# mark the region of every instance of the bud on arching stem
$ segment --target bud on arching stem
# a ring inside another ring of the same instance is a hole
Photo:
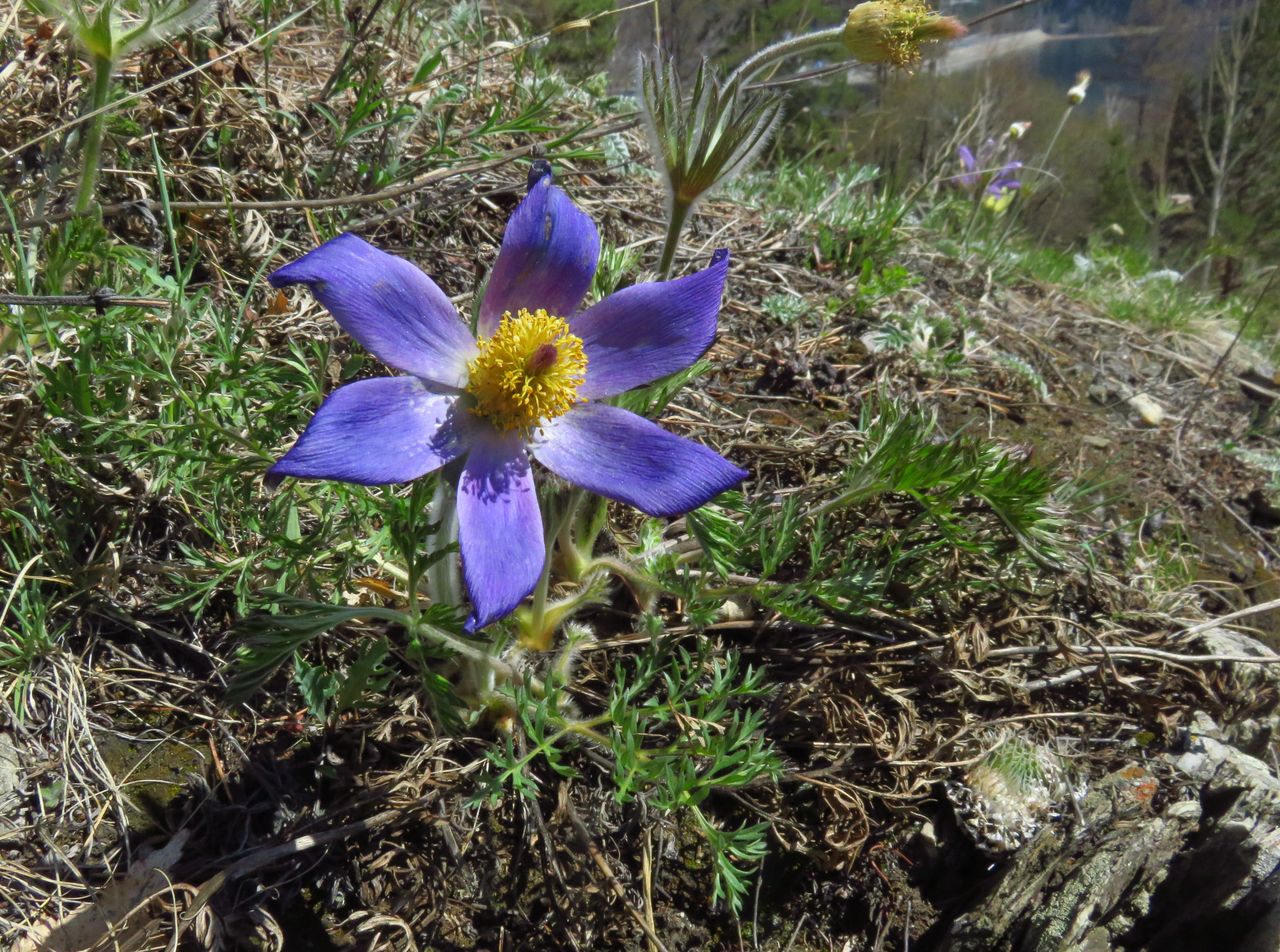
[[[887,63],[901,67],[908,66],[919,60],[921,43],[960,38],[968,32],[956,18],[939,15],[931,10],[920,0],[868,0],[851,9],[842,33],[842,42],[852,56],[864,63]]]
[[[1086,97],[1087,92],[1091,79],[1091,73],[1087,70],[1083,70],[1076,75],[1076,84],[1069,89],[1067,95],[1069,104],[1074,106],[1080,104]]]

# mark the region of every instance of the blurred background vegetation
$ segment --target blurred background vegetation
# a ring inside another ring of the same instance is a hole
[[[879,168],[888,184],[908,189],[923,179],[942,189],[958,171],[955,146],[998,136],[1015,120],[1034,123],[1018,153],[1031,168],[1021,216],[1031,237],[1059,250],[1099,243],[1134,260],[1135,270],[1171,268],[1187,274],[1189,284],[1229,295],[1249,285],[1280,249],[1280,69],[1280,3],[1224,0],[1039,0],[978,23],[968,36],[908,75],[862,67],[839,69],[789,88],[790,119],[774,148],[786,156],[840,169],[852,160]],[[729,67],[770,41],[842,22],[849,4],[827,0],[671,0],[629,11],[624,0],[536,0],[505,5],[537,32],[617,8],[619,14],[551,37],[543,53],[568,71],[586,75],[606,64],[613,89],[630,92],[637,55],[660,40],[687,72],[704,57]],[[1073,113],[1045,168],[1035,168],[1063,114],[1065,91],[1086,68],[1094,77],[1087,100]],[[1009,5],[991,0],[960,0],[939,5],[940,11],[971,22]],[[820,71],[827,62],[790,63],[794,71]]]

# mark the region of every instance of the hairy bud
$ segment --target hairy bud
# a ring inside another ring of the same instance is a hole
[[[1072,106],[1077,105],[1084,101],[1091,79],[1091,73],[1087,70],[1082,70],[1076,75],[1076,84],[1069,89],[1067,95],[1068,101]]]
[[[853,57],[865,63],[887,63],[900,67],[907,67],[919,60],[921,43],[955,39],[965,35],[968,31],[957,19],[936,14],[920,0],[869,0],[856,6],[850,11],[841,37],[844,45]]]

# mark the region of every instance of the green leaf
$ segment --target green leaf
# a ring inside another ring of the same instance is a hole
[[[681,389],[693,381],[707,374],[712,368],[711,362],[700,360],[689,367],[661,379],[651,384],[627,392],[616,398],[616,405],[642,416],[653,417],[662,412]]]
[[[381,690],[386,684],[390,676],[382,667],[382,663],[389,653],[389,643],[385,637],[378,637],[365,646],[355,661],[347,670],[345,680],[337,694],[335,705],[336,711],[341,712],[352,708],[370,690]]]
[[[269,597],[282,612],[275,614],[262,613],[249,616],[237,625],[233,633],[242,639],[231,665],[231,675],[224,703],[231,705],[243,702],[260,688],[284,662],[309,641],[347,622],[373,619],[384,620],[406,626],[410,623],[408,617],[400,612],[375,606],[348,607],[316,602],[291,596],[270,593]]]
[[[322,721],[327,719],[329,702],[338,691],[337,678],[320,665],[312,665],[298,658],[295,681],[312,716]]]

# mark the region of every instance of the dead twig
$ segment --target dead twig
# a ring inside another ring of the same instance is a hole
[[[139,297],[116,294],[113,289],[104,287],[85,294],[55,295],[27,295],[0,293],[0,306],[6,305],[20,307],[92,307],[100,314],[108,307],[117,306],[171,308],[172,302],[159,298]]]
[[[298,198],[245,201],[170,201],[167,207],[170,212],[259,211],[279,211],[312,210],[372,204],[398,198],[450,178],[492,170],[526,156],[541,154],[550,143],[540,142],[505,151],[491,158],[451,168],[434,170],[415,180],[368,193],[358,193],[311,199]],[[155,200],[114,203],[100,207],[101,214],[106,217],[137,211],[143,207],[152,212],[164,211],[164,203]],[[630,129],[639,124],[639,118],[628,119],[573,134],[574,141],[587,141]],[[98,213],[96,208],[82,213],[68,210],[19,222],[19,228],[43,226]],[[0,222],[0,233],[12,231],[12,225]]]
[[[625,890],[613,872],[606,858],[595,843],[585,825],[577,813],[566,790],[561,798],[565,814],[572,824],[577,835],[594,863],[605,879],[611,890],[644,932],[649,943],[661,952],[668,952],[667,948],[662,942],[643,914],[636,908],[627,895]]]

